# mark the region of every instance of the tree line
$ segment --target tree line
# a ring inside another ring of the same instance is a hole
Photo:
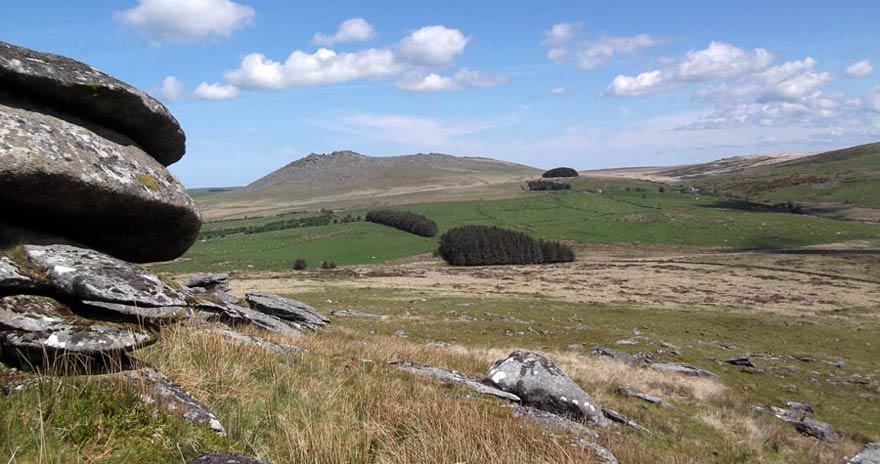
[[[524,233],[493,226],[484,226],[471,225],[451,229],[441,236],[438,253],[447,263],[457,266],[520,264],[532,264],[570,262],[575,260],[575,253],[568,245],[555,241],[538,240]]]
[[[528,189],[531,191],[541,191],[570,190],[572,185],[562,182],[558,182],[543,180],[534,180],[527,182]]]
[[[438,232],[438,228],[435,222],[420,214],[406,211],[384,210],[374,210],[367,213],[366,217],[366,221],[393,227],[411,233],[426,237],[434,237]]]

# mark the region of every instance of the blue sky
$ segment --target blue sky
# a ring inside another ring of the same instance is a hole
[[[743,1],[727,2],[446,1],[442,2],[380,1],[301,2],[242,0],[142,0],[71,2],[36,0],[4,3],[0,17],[0,40],[77,58],[161,98],[181,122],[188,136],[187,156],[170,169],[189,187],[243,185],[307,153],[349,149],[376,156],[424,152],[493,157],[547,168],[562,164],[582,169],[625,166],[682,164],[733,155],[821,150],[880,140],[880,2]]]

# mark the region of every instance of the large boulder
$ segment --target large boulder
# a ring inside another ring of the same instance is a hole
[[[221,451],[215,451],[202,454],[186,462],[186,464],[263,464],[263,462],[253,458],[233,453]]]
[[[165,106],[145,93],[86,64],[66,57],[31,50],[0,41],[0,88],[5,88],[16,94],[29,96],[72,115],[94,122],[123,134],[135,142],[160,163],[167,166],[179,160],[185,154],[185,135],[178,123]]]
[[[0,95],[0,191],[4,221],[52,232],[130,261],[142,262],[172,259],[184,253],[197,238],[201,220],[198,210],[183,186],[157,161],[124,136],[85,121],[55,113],[43,106],[14,97]]]
[[[515,351],[506,358],[496,361],[490,368],[483,382],[517,396],[522,400],[523,404],[556,414],[579,420],[586,420],[601,426],[606,426],[610,423],[604,416],[601,409],[586,392],[548,359],[535,353],[520,351]]]
[[[266,293],[248,293],[245,298],[247,302],[253,310],[282,319],[301,329],[310,330],[314,330],[328,324],[330,320],[311,307],[301,302],[294,300]]]

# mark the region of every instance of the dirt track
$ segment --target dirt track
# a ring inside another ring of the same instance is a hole
[[[774,312],[794,315],[834,311],[844,316],[848,310],[880,309],[880,279],[858,267],[877,270],[876,262],[880,256],[870,255],[866,263],[848,256],[802,255],[705,251],[697,253],[674,249],[593,248],[587,253],[580,255],[590,257],[571,264],[528,266],[451,268],[435,259],[426,256],[395,264],[350,267],[336,272],[282,273],[258,273],[236,276],[233,280],[236,294],[256,290],[285,293],[324,291],[331,295],[334,289],[373,288],[402,290],[409,295],[420,292],[448,296],[484,296],[496,298],[528,298],[539,297],[574,302],[595,302],[681,309],[712,308],[742,312]]]

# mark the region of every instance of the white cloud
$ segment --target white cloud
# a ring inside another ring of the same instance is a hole
[[[492,87],[507,82],[507,76],[501,75],[489,75],[477,70],[473,70],[463,67],[452,76],[446,76],[435,73],[428,73],[421,71],[410,71],[403,75],[396,83],[397,88],[404,90],[419,92],[431,92],[457,90],[467,87]]]
[[[557,63],[561,63],[565,61],[568,55],[567,44],[577,36],[581,27],[580,23],[559,23],[553,25],[550,29],[545,32],[543,44],[548,48],[547,58]]]
[[[213,36],[224,38],[229,38],[236,31],[252,23],[255,13],[254,8],[228,0],[138,0],[139,4],[132,8],[117,13],[117,17],[124,23],[139,29],[153,45],[168,42],[193,42]]]
[[[556,96],[560,96],[571,95],[575,94],[575,89],[566,87],[555,87],[550,90],[550,94]]]
[[[851,64],[845,69],[845,74],[850,77],[864,77],[868,76],[872,74],[874,69],[870,61],[866,59]]]
[[[688,51],[685,56],[665,68],[641,73],[635,76],[618,75],[603,93],[608,96],[635,96],[672,90],[684,85],[737,76],[767,68],[773,62],[773,57],[767,50],[759,48],[749,52],[725,43],[712,41],[706,49]]]
[[[578,46],[575,52],[577,67],[583,70],[589,70],[597,67],[618,55],[627,55],[635,53],[643,49],[657,45],[660,41],[647,34],[640,34],[635,36],[625,37],[618,37],[604,36],[594,41],[584,43]]]
[[[396,87],[403,90],[418,92],[433,92],[453,90],[461,88],[459,84],[452,77],[444,76],[434,73],[424,73],[413,71],[405,74],[396,82]]]
[[[203,82],[195,89],[194,94],[197,98],[211,100],[227,100],[236,98],[239,94],[239,89],[232,85],[227,85],[216,83],[210,84]]]
[[[420,65],[440,67],[451,64],[455,57],[462,53],[470,39],[462,34],[459,30],[447,28],[441,25],[425,26],[413,32],[402,39],[399,45],[401,57],[408,61]]]
[[[880,86],[874,88],[867,98],[867,103],[869,107],[880,113]]]
[[[747,75],[731,83],[725,83],[699,90],[696,94],[698,98],[720,101],[769,101],[778,100],[795,101],[808,97],[833,79],[828,72],[816,72],[817,61],[810,57],[800,60],[787,62],[781,65],[771,67],[763,71]]]
[[[183,84],[178,78],[172,75],[164,77],[160,90],[160,94],[163,99],[173,102],[178,100],[181,98],[183,91]]]
[[[455,75],[455,80],[459,82],[472,86],[481,87],[491,87],[505,83],[508,81],[508,77],[504,75],[489,75],[477,70],[471,70],[463,66]]]
[[[618,75],[607,88],[604,93],[605,95],[616,96],[637,96],[660,91],[666,83],[660,70],[654,70],[656,71],[644,72],[636,76],[632,76]]]
[[[340,83],[359,79],[384,77],[398,73],[401,69],[392,51],[383,49],[369,49],[347,53],[337,53],[332,50],[322,48],[311,54],[298,50],[291,53],[284,63],[268,59],[262,54],[256,53],[245,56],[239,68],[223,74],[230,83],[241,87],[264,90],[280,90],[293,87]]]
[[[706,49],[689,51],[686,55],[674,68],[674,75],[677,80],[695,82],[699,82],[713,79],[730,77],[766,68],[772,63],[773,57],[768,51],[762,48],[754,49],[751,53],[726,43],[712,41]]]
[[[363,18],[354,18],[343,21],[339,26],[335,34],[330,37],[319,32],[314,34],[313,39],[314,44],[326,46],[331,46],[337,43],[348,43],[362,41],[368,41],[374,39],[376,36],[373,26]]]

